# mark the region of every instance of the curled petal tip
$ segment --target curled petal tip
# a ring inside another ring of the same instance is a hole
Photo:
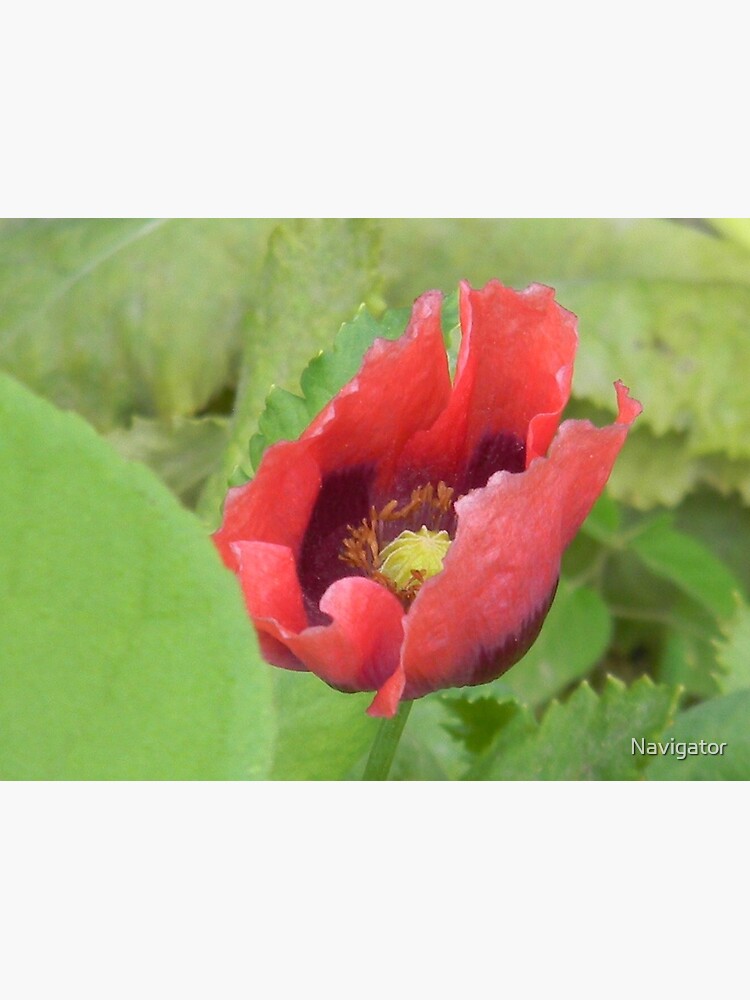
[[[616,423],[630,425],[637,418],[644,408],[640,402],[629,395],[630,390],[622,381],[618,380],[614,384],[616,391],[619,411]]]

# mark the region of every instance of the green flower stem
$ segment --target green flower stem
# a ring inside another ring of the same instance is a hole
[[[409,700],[401,703],[397,713],[394,717],[382,721],[375,737],[365,769],[362,780],[386,780],[390,770],[398,745],[399,741],[413,703]]]

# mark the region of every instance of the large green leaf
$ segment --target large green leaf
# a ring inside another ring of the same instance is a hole
[[[379,293],[379,229],[365,220],[303,220],[284,223],[272,235],[261,281],[259,305],[251,321],[247,335],[239,394],[230,433],[230,439],[221,468],[206,487],[201,509],[209,521],[215,522],[228,483],[238,469],[250,475],[249,440],[256,430],[264,401],[274,383],[288,389],[297,388],[299,375],[310,356],[332,340],[340,325],[354,315],[363,302],[376,310],[383,308]]]
[[[750,780],[750,689],[743,689],[705,702],[680,714],[672,727],[665,731],[658,741],[667,744],[673,741],[674,751],[647,758],[646,777],[651,780]],[[696,752],[690,753],[689,743],[697,744]],[[700,740],[705,741],[704,752],[700,753]],[[708,743],[716,744],[715,748],[709,748]],[[677,744],[686,744],[681,749]]]
[[[0,539],[0,776],[17,779],[189,779],[266,777],[270,768],[274,730],[269,669],[262,665],[237,586],[198,524],[144,467],[125,462],[77,416],[62,414],[5,376],[0,376]]]
[[[277,731],[270,777],[276,780],[335,780],[349,776],[361,778],[362,767],[358,767],[374,739],[379,723],[365,714],[373,694],[346,695],[332,689],[314,675],[299,672],[271,668],[277,724]]]
[[[248,220],[36,220],[20,223],[0,232],[0,366],[62,407],[76,409],[102,430],[124,423],[133,414],[167,417],[196,414],[229,381],[235,381],[240,336],[271,223]]]
[[[537,780],[625,780],[639,777],[646,760],[631,752],[631,738],[652,739],[668,725],[675,705],[675,692],[665,687],[657,687],[645,676],[629,688],[612,678],[608,678],[603,693],[599,696],[584,682],[564,704],[552,703],[540,725],[532,730],[524,723],[520,738],[504,739],[502,730],[498,741],[465,776],[471,779]],[[518,727],[520,717],[516,714],[511,721]]]

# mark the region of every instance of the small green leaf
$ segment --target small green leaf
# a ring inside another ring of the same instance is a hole
[[[61,413],[4,375],[0,377],[0,466],[3,476],[0,515],[0,777],[10,779],[225,779],[266,777],[270,766],[274,725],[269,672],[261,662],[237,584],[223,566],[200,525],[144,466],[125,462],[77,416]]]
[[[632,539],[630,545],[651,572],[671,582],[704,607],[719,620],[730,617],[735,610],[737,597],[741,591],[741,585],[729,568],[707,548],[695,539],[672,528],[670,516],[665,516],[649,526]]]
[[[709,781],[728,780],[750,780],[750,728],[747,723],[750,716],[750,690],[744,689],[709,700],[678,715],[673,726],[664,732],[659,741],[663,743],[673,742],[674,751],[648,758],[645,776],[650,780],[705,780]],[[715,748],[704,747],[705,753],[700,753],[700,740],[715,744]],[[698,752],[690,752],[689,743],[698,744],[695,748]]]
[[[595,503],[583,525],[582,530],[596,540],[607,543],[616,539],[620,530],[622,521],[621,511],[614,499],[607,493],[603,493]]]
[[[718,680],[722,691],[727,693],[750,688],[750,608],[744,603],[736,608],[735,616],[725,628],[724,639],[717,645],[717,660],[724,672],[720,674]]]
[[[710,549],[712,553],[724,563],[741,583],[743,593],[750,594],[750,561],[747,556],[750,551],[750,509],[744,506],[737,496],[728,497],[720,496],[712,489],[703,488],[684,500],[674,513],[675,527],[697,539]]]
[[[631,738],[653,738],[667,726],[675,707],[676,693],[671,689],[655,686],[646,676],[628,688],[610,676],[602,694],[597,696],[585,681],[564,704],[552,703],[538,727],[521,738],[492,747],[465,776],[470,779],[513,780],[624,780],[637,778],[646,761],[632,754]]]

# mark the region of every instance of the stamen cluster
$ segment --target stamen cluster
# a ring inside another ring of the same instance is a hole
[[[413,490],[410,499],[401,507],[395,499],[391,500],[379,511],[372,505],[369,518],[364,518],[358,527],[346,526],[349,534],[343,541],[339,559],[389,590],[397,596],[407,610],[411,604],[428,576],[421,567],[411,568],[411,581],[405,586],[400,586],[382,572],[384,548],[404,529],[411,525],[428,528],[432,532],[444,531],[453,521],[454,490],[441,480],[436,487],[429,483]]]

